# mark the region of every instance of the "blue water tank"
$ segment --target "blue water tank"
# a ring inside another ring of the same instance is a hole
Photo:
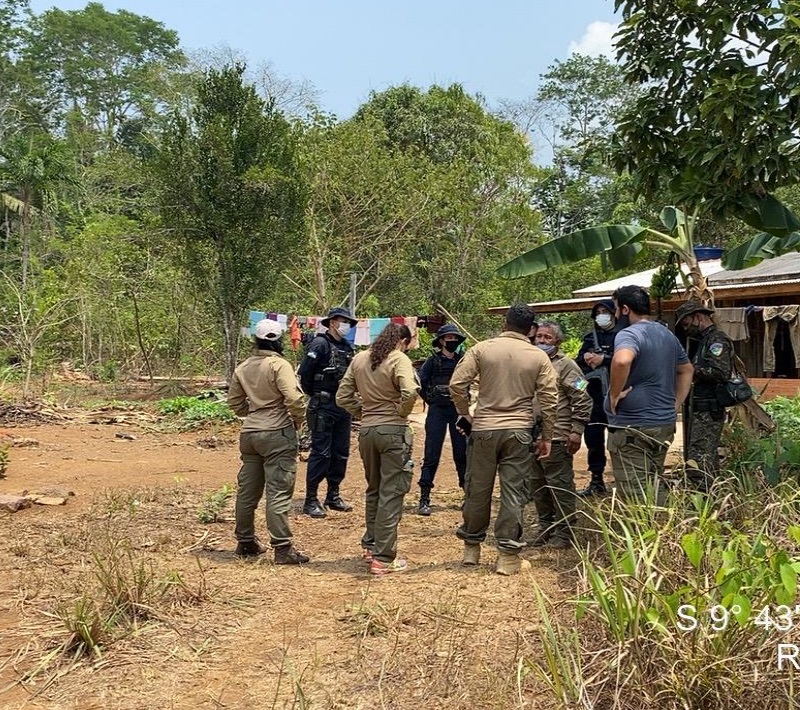
[[[717,259],[721,259],[724,249],[719,247],[697,246],[694,249],[694,253],[698,261],[703,261]]]

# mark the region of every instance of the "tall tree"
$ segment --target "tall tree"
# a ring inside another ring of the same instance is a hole
[[[157,165],[161,190],[161,211],[165,225],[183,240],[188,264],[197,281],[197,287],[215,296],[224,337],[227,377],[231,375],[236,363],[241,324],[246,321],[247,309],[274,287],[283,267],[285,258],[301,235],[305,193],[297,162],[297,133],[281,114],[257,96],[254,86],[243,83],[244,65],[209,70],[197,88],[197,101],[189,116],[174,115],[165,133]]]
[[[153,19],[124,10],[109,12],[100,3],[91,2],[82,10],[67,11],[52,8],[33,20],[28,43],[22,51],[25,62],[47,87],[45,99],[54,102],[57,116],[72,114],[72,121],[79,120],[103,136],[110,145],[128,120],[152,117],[157,106],[169,93],[168,74],[182,67],[184,59],[176,33]]]
[[[396,295],[408,291],[409,284],[417,283],[429,308],[440,302],[461,313],[480,313],[497,295],[497,286],[491,271],[507,250],[538,228],[538,218],[530,203],[533,172],[527,141],[511,123],[490,113],[480,97],[469,96],[459,84],[447,87],[432,86],[427,92],[405,84],[373,95],[354,117],[357,122],[375,121],[384,130],[387,147],[408,159],[418,161],[424,191],[430,199],[415,239],[410,241],[405,251],[405,259],[396,266]]]

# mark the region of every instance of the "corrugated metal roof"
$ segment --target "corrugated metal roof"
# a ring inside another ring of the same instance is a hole
[[[723,270],[716,273],[708,279],[710,286],[736,287],[740,284],[754,285],[754,283],[763,281],[767,284],[773,283],[775,278],[794,279],[800,279],[800,253],[792,252],[765,260],[754,266],[746,269],[735,271]]]
[[[625,276],[572,291],[575,298],[588,297],[607,296],[618,288],[623,286],[636,285],[649,289],[651,284],[653,275],[658,270],[654,268]],[[701,271],[706,278],[723,270],[720,259],[699,261]],[[689,273],[685,265],[680,265],[684,274]],[[675,292],[684,291],[683,287],[679,285]]]

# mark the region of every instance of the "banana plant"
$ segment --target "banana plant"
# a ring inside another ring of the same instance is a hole
[[[660,213],[660,219],[666,231],[638,225],[608,225],[592,227],[576,231],[541,245],[515,258],[498,268],[497,272],[502,278],[515,279],[602,254],[606,255],[611,266],[616,269],[629,267],[638,252],[645,246],[655,247],[676,254],[685,265],[685,280],[688,296],[713,306],[713,297],[694,253],[694,231],[698,213],[697,208],[690,216],[674,206],[665,206]],[[750,226],[763,231],[731,250],[723,258],[723,267],[736,270],[751,266],[764,259],[795,250],[800,244],[800,219],[779,201],[770,195],[749,198],[740,205],[737,216]]]
[[[610,265],[616,269],[623,268],[631,264],[636,254],[646,245],[675,253],[685,265],[688,290],[693,297],[708,302],[712,297],[693,250],[693,236],[697,213],[688,216],[674,206],[665,206],[660,213],[660,219],[666,231],[660,231],[650,227],[635,225],[612,225],[592,227],[576,231],[532,249],[499,267],[498,273],[501,277],[512,279],[540,272],[560,265],[572,263],[603,253],[607,254]]]

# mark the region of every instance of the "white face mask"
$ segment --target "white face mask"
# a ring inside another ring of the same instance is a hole
[[[609,327],[612,322],[612,318],[610,314],[606,313],[601,313],[596,316],[595,321],[599,327],[604,329]]]
[[[350,324],[346,322],[338,323],[337,330],[341,337],[345,337],[349,332],[351,328]]]

